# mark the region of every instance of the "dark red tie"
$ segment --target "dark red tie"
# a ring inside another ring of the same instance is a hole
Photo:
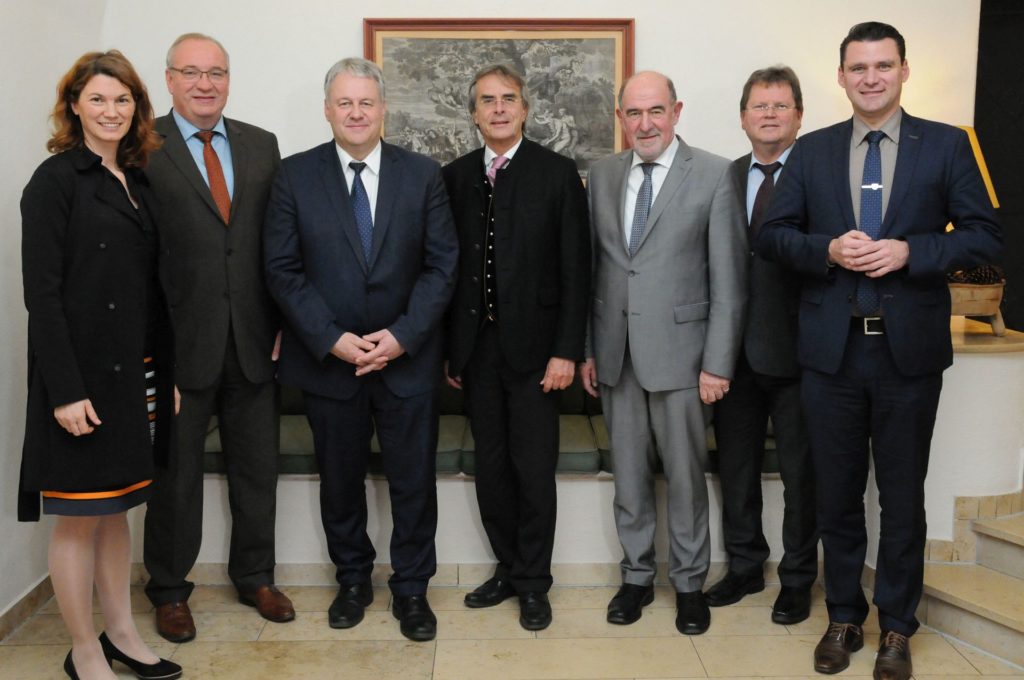
[[[783,165],[777,161],[767,165],[754,162],[753,166],[760,170],[765,175],[755,195],[754,201],[751,212],[750,226],[752,234],[756,234],[762,223],[775,185],[774,178],[774,173]]]
[[[209,130],[196,132],[196,136],[203,142],[203,157],[207,172],[209,187],[214,201],[226,225],[229,221],[231,201],[221,164],[216,152],[212,146],[212,138],[216,132]]]

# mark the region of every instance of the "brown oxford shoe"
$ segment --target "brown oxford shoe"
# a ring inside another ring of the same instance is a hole
[[[261,616],[270,621],[280,623],[291,621],[295,618],[295,612],[290,599],[273,585],[263,585],[252,591],[239,592],[239,602],[248,606],[255,607]]]
[[[194,639],[196,635],[195,624],[188,603],[184,601],[169,603],[157,606],[155,612],[156,627],[159,634],[168,641],[176,643],[183,643]]]
[[[851,653],[858,651],[863,647],[863,631],[860,625],[845,623],[830,622],[827,631],[817,645],[814,651],[814,671],[825,674],[833,674],[841,672],[849,666]]]
[[[906,636],[890,631],[881,635],[879,648],[876,658],[873,674],[874,680],[909,680],[912,674],[912,665],[910,651],[909,640]]]

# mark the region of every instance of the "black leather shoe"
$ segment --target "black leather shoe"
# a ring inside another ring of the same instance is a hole
[[[863,647],[863,631],[860,625],[846,623],[830,622],[827,631],[817,645],[814,651],[814,668],[816,672],[827,674],[834,674],[845,670],[849,665],[851,653],[858,651]]]
[[[119,650],[109,639],[104,631],[98,638],[107,661],[117,661],[125,665],[139,678],[145,680],[173,680],[182,676],[182,666],[162,658],[157,662],[152,664],[145,664],[128,656]]]
[[[677,605],[676,627],[679,632],[685,635],[700,635],[707,631],[710,625],[710,610],[703,594],[700,590],[688,593],[677,593],[676,599]]]
[[[546,629],[552,623],[552,611],[547,594],[542,592],[526,592],[519,595],[520,613],[519,623],[524,629],[534,631]]]
[[[337,595],[328,610],[328,619],[330,627],[338,629],[344,629],[354,627],[364,619],[364,610],[373,602],[374,596],[371,582],[365,582],[360,584],[341,586]]]
[[[508,599],[515,596],[517,592],[506,577],[494,576],[465,596],[464,601],[465,605],[470,608],[483,608],[495,606]]]
[[[430,641],[436,636],[437,620],[429,605],[426,595],[403,596],[395,595],[392,604],[392,612],[395,618],[399,620],[401,633],[410,640],[417,641]]]
[[[879,648],[876,658],[873,674],[874,680],[910,680],[912,673],[912,665],[909,640],[906,636],[890,631],[881,635]]]
[[[705,598],[709,606],[714,607],[727,606],[738,602],[746,595],[763,591],[765,587],[763,575],[760,571],[747,575],[743,575],[730,570],[724,577],[707,591]]]
[[[811,601],[811,593],[809,588],[794,588],[782,586],[779,594],[775,601],[772,611],[772,621],[778,624],[791,625],[801,622],[809,617]]]
[[[654,589],[652,585],[642,586],[631,584],[622,584],[616,594],[608,604],[606,618],[609,623],[620,625],[632,624],[641,618],[643,607],[652,603],[654,598]]]

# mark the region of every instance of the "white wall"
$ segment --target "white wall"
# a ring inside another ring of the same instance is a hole
[[[170,100],[163,85],[163,52],[178,33],[196,30],[216,35],[232,54],[232,94],[227,113],[277,132],[286,156],[326,140],[329,132],[321,112],[323,73],[337,58],[362,54],[362,17],[478,16],[488,11],[477,0],[446,0],[418,6],[406,0],[379,0],[371,4],[339,0],[222,0],[180,0],[172,6],[152,0],[39,0],[33,3],[4,3],[0,20],[0,54],[6,66],[4,80],[7,103],[0,112],[3,146],[0,191],[0,308],[0,348],[9,359],[0,381],[0,493],[4,503],[0,518],[0,613],[46,574],[45,547],[48,524],[17,525],[14,514],[24,410],[25,313],[21,300],[19,195],[32,170],[44,157],[45,121],[57,79],[78,55],[89,49],[119,48],[131,58],[149,85],[158,112],[169,110]],[[903,102],[915,114],[958,124],[972,123],[980,0],[906,0],[872,13],[838,0],[781,0],[768,4],[736,0],[638,0],[627,5],[607,0],[567,0],[556,7],[547,0],[520,0],[490,16],[525,17],[635,17],[636,25],[635,67],[661,70],[673,77],[685,107],[679,131],[690,143],[733,158],[748,150],[738,123],[738,92],[750,71],[779,61],[791,65],[803,79],[805,104],[804,130],[812,130],[850,115],[847,101],[835,82],[838,43],[852,23],[875,19],[895,24],[907,37],[912,73]]]
[[[48,3],[5,3],[0,22],[0,62],[5,63],[4,86],[9,105],[0,108],[0,125],[2,145],[0,168],[0,316],[0,356],[6,357],[0,381],[0,499],[4,499],[0,514],[0,614],[46,576],[46,551],[49,523],[21,524],[15,520],[21,446],[24,429],[26,370],[26,314],[22,300],[20,253],[21,240],[19,203],[22,189],[34,169],[47,155],[45,143],[48,136],[47,117],[54,102],[54,86],[76,57],[98,44],[105,1],[101,0],[68,0]],[[53,46],[43,49],[43,42],[52,42]],[[49,36],[61,36],[59,41],[48,40]]]

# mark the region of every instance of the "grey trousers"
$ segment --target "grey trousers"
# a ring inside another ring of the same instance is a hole
[[[704,468],[707,459],[705,411],[697,388],[649,393],[638,383],[627,353],[618,383],[613,386],[601,385],[602,406],[610,436],[615,487],[614,514],[618,534],[624,555],[621,565],[623,583],[648,586],[655,578],[656,568],[654,543],[656,523],[655,472],[658,459],[662,461],[667,487],[669,550],[669,581],[678,593],[702,590],[710,561],[709,506]]]

